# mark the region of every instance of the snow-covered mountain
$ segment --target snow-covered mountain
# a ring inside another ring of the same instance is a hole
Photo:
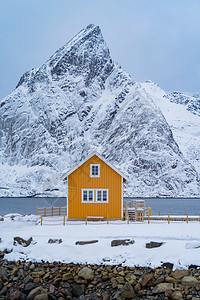
[[[136,82],[117,64],[112,59],[99,27],[92,25],[88,25],[38,69],[33,69],[22,76],[15,90],[9,95],[0,101],[0,156],[2,164],[0,168],[0,195],[18,196],[35,195],[65,195],[65,187],[60,184],[60,174],[81,160],[90,152],[96,150],[103,155],[130,177],[127,186],[128,194],[134,196],[183,196],[188,197],[200,195],[198,174],[193,166],[183,155],[162,112],[161,108],[154,99],[153,91],[148,91],[147,87]]]
[[[146,96],[158,106],[162,112],[171,128],[174,137],[179,146],[179,147],[185,158],[189,160],[195,168],[200,175],[200,172],[200,110],[200,97],[197,95],[192,97],[179,92],[176,92],[168,94],[161,89],[158,85],[150,81],[144,82],[146,83],[141,83],[142,89],[142,93],[146,93]]]

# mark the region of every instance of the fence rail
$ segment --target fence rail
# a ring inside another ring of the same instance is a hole
[[[67,215],[67,207],[44,207],[42,208],[36,207],[36,215],[47,216],[63,216]]]

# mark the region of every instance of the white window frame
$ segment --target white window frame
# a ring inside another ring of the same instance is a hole
[[[90,164],[90,177],[100,177],[100,164]],[[92,172],[92,167],[94,166],[98,166],[98,174],[97,175],[93,175]]]
[[[96,189],[96,203],[108,203],[109,201],[109,189]],[[103,190],[104,191],[108,192],[107,193],[107,200],[105,201],[103,201]],[[98,201],[98,191],[101,191],[102,192],[101,195],[101,201]]]
[[[94,203],[95,201],[95,189],[91,189],[90,188],[86,189],[82,189],[81,192],[82,190],[81,197],[81,203]],[[89,201],[89,195],[89,191],[92,191],[93,195],[93,201]],[[84,201],[83,199],[84,191],[87,191],[88,192],[87,195],[87,201]]]

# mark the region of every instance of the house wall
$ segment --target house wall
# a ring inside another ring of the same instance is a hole
[[[122,214],[122,177],[115,171],[100,159],[98,156],[95,155],[91,158],[72,173],[68,177],[68,218],[85,218],[87,214],[87,216],[101,216],[106,218],[108,214],[110,218],[121,218]],[[109,189],[109,203],[81,203],[82,199],[82,189],[86,189]],[[100,177],[90,177],[90,164],[100,164]]]

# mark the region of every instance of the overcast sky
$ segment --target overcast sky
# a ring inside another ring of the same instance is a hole
[[[110,50],[112,58],[116,61],[137,81],[143,82],[147,80],[151,80],[159,84],[161,88],[169,92],[177,90],[191,93],[200,92],[200,0],[70,0],[0,0],[0,100],[14,89],[22,74],[30,69],[41,66],[56,50],[62,46],[83,28],[92,23],[100,26],[105,40]]]

